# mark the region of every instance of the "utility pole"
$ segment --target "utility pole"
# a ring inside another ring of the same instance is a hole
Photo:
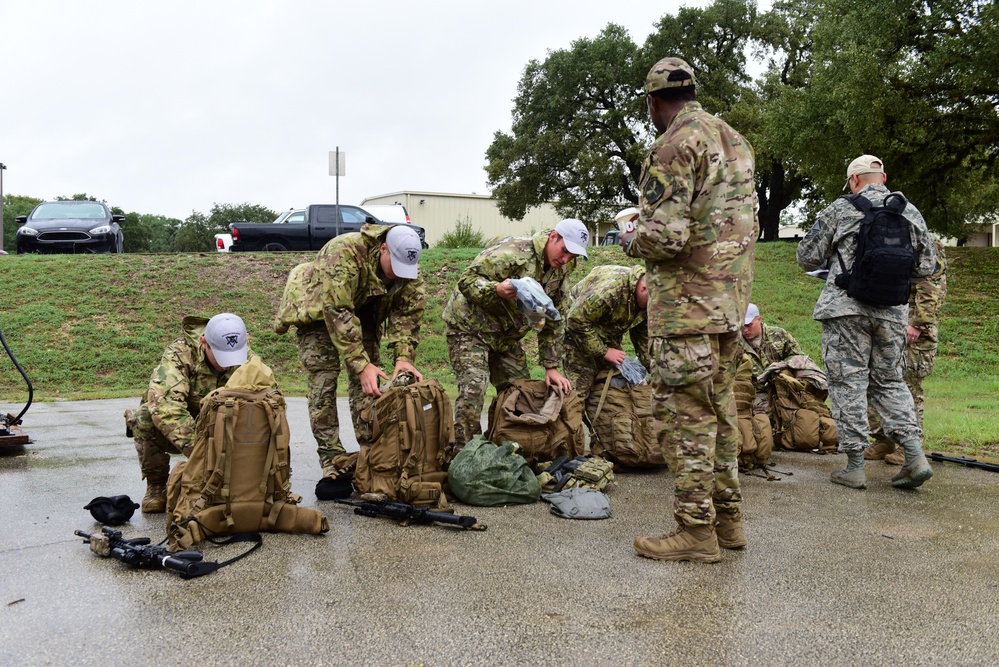
[[[6,165],[0,162],[0,251],[3,251],[3,208],[4,204],[3,185],[3,171],[7,169]]]
[[[339,177],[345,174],[345,152],[340,152],[338,145],[335,150],[329,152],[329,175],[335,176],[335,200],[337,215],[336,227],[338,235],[340,231],[340,225],[342,218],[339,207]]]

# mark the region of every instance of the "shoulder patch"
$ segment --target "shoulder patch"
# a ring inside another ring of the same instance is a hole
[[[667,183],[662,182],[655,174],[650,174],[647,181],[642,190],[642,194],[646,205],[655,208],[659,202],[671,196],[674,190],[672,179]]]

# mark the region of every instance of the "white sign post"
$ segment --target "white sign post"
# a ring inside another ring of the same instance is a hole
[[[345,175],[345,163],[346,161],[345,152],[340,152],[337,146],[336,151],[329,151],[329,175],[334,176],[336,180],[336,202],[339,219],[339,177]]]

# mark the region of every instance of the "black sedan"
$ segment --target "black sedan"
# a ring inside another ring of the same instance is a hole
[[[19,216],[15,219],[20,225],[16,237],[18,254],[32,253],[123,253],[123,234],[119,223],[125,219],[123,215],[113,215],[104,203],[93,201],[53,201],[39,204],[29,216]]]

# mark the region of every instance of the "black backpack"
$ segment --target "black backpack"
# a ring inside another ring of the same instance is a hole
[[[884,206],[876,207],[865,197],[859,194],[842,196],[864,214],[857,237],[857,243],[853,266],[848,271],[837,248],[837,253],[842,271],[835,279],[836,286],[845,290],[850,297],[867,304],[877,306],[895,306],[907,303],[909,299],[911,276],[916,263],[916,253],[911,240],[910,223],[902,214],[908,202],[901,193],[892,193],[884,201]]]

